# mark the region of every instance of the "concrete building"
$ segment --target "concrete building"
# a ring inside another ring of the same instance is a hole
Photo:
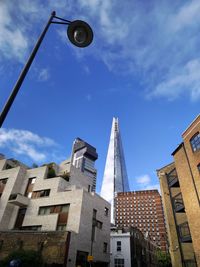
[[[125,162],[120,132],[119,127],[119,123],[118,118],[113,118],[113,119],[110,138],[107,156],[106,162],[103,179],[101,191],[101,196],[105,199],[110,203],[111,203],[111,221],[114,225],[115,221],[115,202],[114,202],[117,192],[125,192],[130,191],[129,188],[128,180]]]
[[[66,160],[59,165],[52,163],[39,167],[31,169],[14,159],[6,159],[1,156],[0,163],[0,231],[4,232],[9,231],[21,231],[21,237],[27,231],[41,231],[41,233],[49,231],[62,231],[71,232],[69,245],[68,258],[66,262],[68,267],[77,265],[86,266],[87,262],[87,256],[92,256],[93,262],[98,266],[105,266],[109,263],[110,251],[110,204],[98,195],[91,191],[93,184],[93,177],[86,175],[73,165],[70,160]],[[4,244],[0,251],[0,255],[4,248]]]
[[[198,116],[188,127],[182,134],[182,143],[176,148],[172,154],[175,161],[157,171],[160,182],[165,215],[170,246],[170,251],[173,267],[186,266],[200,266],[200,235],[199,231],[200,227],[200,116]]]
[[[167,237],[165,225],[163,209],[162,204],[161,197],[158,190],[144,190],[140,191],[136,191],[130,192],[118,193],[116,199],[116,219],[115,219],[117,227],[137,227],[145,236],[149,236],[150,240],[153,242],[164,251],[168,250],[167,249]]]
[[[76,138],[76,139],[73,144],[72,153],[72,163],[75,167],[79,169],[86,175],[92,178],[93,180],[92,191],[96,192],[96,181],[97,171],[94,167],[95,162],[98,157],[98,155],[96,152],[96,148],[90,145],[86,142],[79,138]]]
[[[156,255],[159,248],[147,238],[146,239],[139,229],[132,227],[131,228],[121,229],[116,228],[111,230],[111,256],[110,267],[141,267],[145,266],[146,267],[157,266],[157,259]]]

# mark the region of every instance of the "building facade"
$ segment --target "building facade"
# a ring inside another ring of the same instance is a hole
[[[93,262],[99,266],[107,266],[110,258],[109,250],[110,236],[110,204],[98,195],[91,191],[93,184],[93,178],[86,175],[67,160],[58,165],[54,163],[31,169],[19,162],[13,159],[6,159],[1,156],[0,163],[0,232],[13,231],[21,231],[21,236],[28,231],[37,231],[42,233],[48,231],[62,231],[71,232],[68,255],[66,266],[77,266],[75,265],[87,266],[87,257],[92,256]]]
[[[118,118],[113,118],[113,119],[110,138],[107,156],[102,185],[101,192],[101,196],[109,202],[111,203],[111,222],[114,223],[115,217],[115,211],[114,207],[115,205],[114,200],[117,193],[118,192],[125,192],[130,191],[129,188],[128,180],[125,162],[120,132],[119,127],[119,123]]]
[[[154,267],[158,266],[157,263],[157,255],[158,247],[147,238],[145,238],[141,231],[137,228],[131,227],[132,228],[120,229],[111,229],[111,256],[110,267],[144,267],[142,266],[149,267]]]
[[[92,189],[91,189],[94,193],[96,190],[96,181],[97,171],[94,167],[95,161],[97,160],[98,156],[98,155],[95,148],[86,142],[79,138],[76,138],[73,144],[72,153],[72,163],[75,167],[79,169],[86,175],[92,178],[93,180]]]
[[[164,216],[162,204],[161,197],[158,190],[144,190],[142,191],[137,191],[121,193],[118,193],[116,199],[116,219],[115,219],[117,227],[136,227],[147,237],[165,252],[167,249],[167,236],[166,232]]]
[[[182,135],[182,143],[176,148],[172,154],[175,161],[157,171],[160,182],[164,208],[170,245],[170,251],[173,267],[184,266],[200,266],[200,236],[199,232],[200,226],[200,116],[198,116],[189,126]]]

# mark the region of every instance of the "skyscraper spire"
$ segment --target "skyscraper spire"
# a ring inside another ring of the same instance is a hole
[[[113,118],[111,133],[107,156],[103,179],[101,191],[101,196],[105,199],[111,203],[111,222],[114,223],[114,198],[117,192],[125,192],[129,191],[129,187],[124,156],[119,127],[119,123],[118,118]]]

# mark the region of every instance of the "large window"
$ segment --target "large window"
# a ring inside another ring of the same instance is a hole
[[[190,144],[191,142],[192,149],[194,152],[200,149],[200,133],[199,132],[197,133],[190,139]]]
[[[67,213],[69,210],[69,206],[71,205],[67,204],[65,205],[60,205],[48,206],[40,207],[39,210],[39,215],[46,215],[56,213]]]
[[[113,266],[118,267],[124,267],[124,259],[121,259],[119,258],[114,260],[116,261],[114,263],[116,264]]]

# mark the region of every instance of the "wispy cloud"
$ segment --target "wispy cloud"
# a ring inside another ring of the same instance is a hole
[[[66,12],[70,15],[69,19],[73,17],[76,18],[85,19],[92,27],[94,31],[94,43],[87,49],[75,49],[72,45],[71,47],[78,60],[83,60],[86,55],[90,54],[103,61],[110,71],[125,75],[136,77],[141,80],[146,90],[144,94],[153,97],[164,97],[168,99],[173,100],[185,94],[189,95],[192,100],[200,99],[200,79],[197,79],[198,69],[193,75],[190,68],[191,64],[198,66],[200,55],[199,44],[200,38],[199,31],[200,15],[200,0],[184,1],[178,0],[172,3],[166,0],[158,2],[152,1],[127,0],[125,5],[123,1],[85,0],[81,0],[66,2],[65,0],[44,2],[39,0],[32,1],[27,4],[27,0],[14,0],[12,1],[0,1],[0,61],[3,58],[10,59],[22,62],[27,54],[28,50],[32,47],[33,41],[38,34],[38,28],[47,18],[50,13],[53,9],[57,10],[60,16],[66,16]],[[71,45],[66,40],[66,31],[62,30],[58,30],[58,35],[67,45]]]
[[[187,2],[177,1],[173,3],[168,1],[156,2],[127,1],[125,6],[123,2],[96,0],[97,1],[79,0],[76,11],[78,15],[85,14],[94,27],[95,37],[95,46],[89,50],[104,61],[110,71],[117,72],[121,74],[137,76],[142,80],[146,88],[146,94],[155,97],[164,97],[168,99],[173,100],[184,94],[190,95],[191,99],[200,99],[197,87],[200,87],[200,80],[195,78],[195,87],[194,80],[190,73],[186,74],[188,65],[193,61],[195,62],[200,57],[199,46],[200,37],[198,27],[200,20],[199,14],[200,4],[198,0]],[[190,75],[189,81],[184,77]],[[178,89],[174,90],[176,85],[178,85]],[[166,93],[157,93],[161,91]],[[167,85],[167,89],[163,88]]]
[[[48,4],[42,1],[38,0],[28,2],[25,0],[13,0],[12,2],[8,1],[0,1],[0,60],[9,59],[18,62],[22,63],[27,57],[28,51],[33,48],[33,44],[38,36],[38,28],[39,26],[41,31],[41,23],[45,22],[52,11],[57,9],[61,14],[65,13],[63,8],[68,4],[64,0],[58,1],[48,1]]]
[[[156,189],[160,191],[160,187],[159,183],[155,183],[148,174],[143,174],[145,175],[142,175],[138,177],[135,178],[137,179],[133,179],[136,181],[137,186],[137,190],[149,190]]]
[[[42,81],[40,82],[47,81],[50,77],[50,73],[48,68],[44,68],[40,70],[38,76],[38,81]]]
[[[49,153],[48,149],[52,148],[52,153],[54,152],[54,148],[58,145],[51,139],[46,137],[41,137],[29,131],[24,130],[12,129],[7,129],[4,128],[0,129],[0,147],[1,149],[5,148],[13,153],[17,155],[23,155],[37,162],[40,162],[46,160],[49,154]]]
[[[156,86],[156,87],[150,94],[151,98],[153,96],[159,97],[160,96],[166,97],[170,100],[173,100],[187,92],[188,92],[190,96],[192,101],[196,101],[200,99],[200,59],[196,59],[190,61],[178,71],[178,73],[169,74],[167,78],[162,82]]]
[[[139,177],[138,178],[137,176],[136,181],[138,184],[147,185],[150,183],[151,179],[149,175],[144,175]]]
[[[86,97],[87,101],[89,101],[90,102],[92,98],[91,94],[87,94]]]

